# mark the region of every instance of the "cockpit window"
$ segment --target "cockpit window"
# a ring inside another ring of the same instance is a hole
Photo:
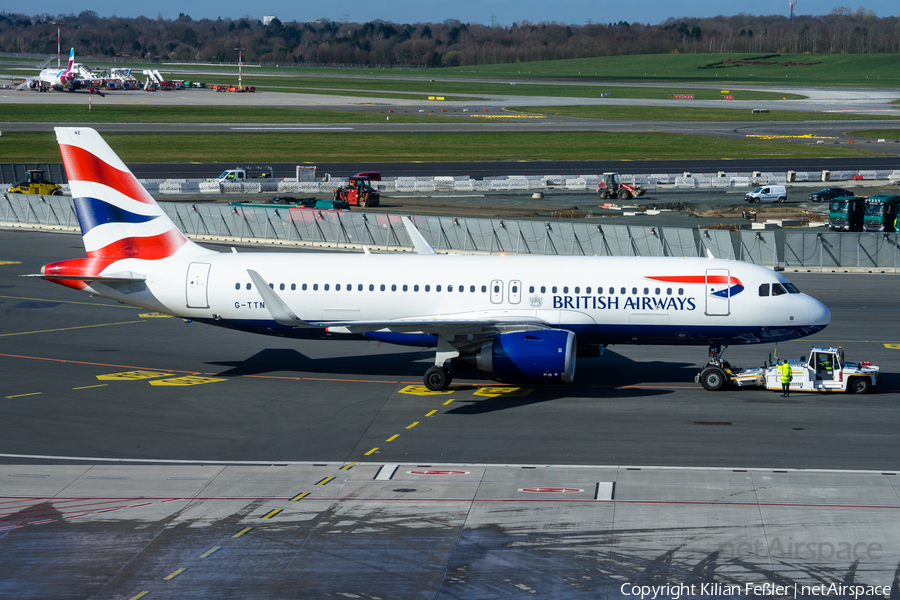
[[[780,283],[772,283],[772,296],[779,296],[787,293]]]
[[[769,296],[770,284],[766,283],[765,284],[761,284],[759,287],[759,295],[760,297],[764,297]]]
[[[800,293],[799,289],[793,284],[789,282],[784,282],[782,285],[786,288],[789,293],[794,294]]]

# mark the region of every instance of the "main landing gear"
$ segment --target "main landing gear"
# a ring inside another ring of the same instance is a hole
[[[452,375],[448,367],[435,365],[427,370],[424,376],[424,385],[431,391],[443,391],[448,387],[452,381]]]
[[[726,388],[729,380],[725,370],[731,367],[729,363],[721,358],[727,346],[709,345],[709,362],[700,373],[699,379],[702,386],[709,391],[718,391]]]

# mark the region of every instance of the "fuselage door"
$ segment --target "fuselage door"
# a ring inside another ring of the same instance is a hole
[[[209,308],[207,288],[208,286],[208,277],[211,265],[208,263],[191,263],[188,269],[186,287],[186,304],[188,308]]]
[[[499,280],[493,280],[491,283],[491,287],[490,291],[491,297],[491,302],[495,304],[500,304],[503,300],[503,281]]]
[[[730,314],[730,272],[726,269],[708,269],[706,272],[706,310],[705,314],[709,316],[726,316]]]
[[[519,304],[521,300],[521,281],[514,280],[509,282],[509,288],[508,299],[509,303],[514,304]]]

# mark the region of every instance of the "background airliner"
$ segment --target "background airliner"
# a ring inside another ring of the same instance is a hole
[[[451,367],[458,372],[478,368],[508,382],[572,382],[577,354],[597,355],[607,344],[711,345],[718,346],[784,341],[817,333],[831,321],[826,306],[800,291],[781,274],[747,263],[709,258],[682,258],[438,255],[407,217],[403,221],[416,248],[417,255],[326,253],[218,253],[188,241],[96,131],[88,128],[55,128],[88,257],[47,264],[38,277],[135,306],[242,331],[297,338],[376,340],[404,345],[436,347],[435,363],[423,377],[428,389],[443,390],[451,383]]]
[[[62,70],[49,68],[41,70],[40,74],[36,77],[27,80],[20,85],[27,86],[34,89],[40,86],[42,91],[51,88],[64,88],[71,87],[75,80],[77,74],[74,69],[74,48],[71,48],[67,68]]]

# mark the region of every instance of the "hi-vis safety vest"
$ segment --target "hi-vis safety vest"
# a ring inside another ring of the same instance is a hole
[[[781,383],[790,383],[792,376],[792,369],[790,365],[784,362],[779,368],[781,375]]]

